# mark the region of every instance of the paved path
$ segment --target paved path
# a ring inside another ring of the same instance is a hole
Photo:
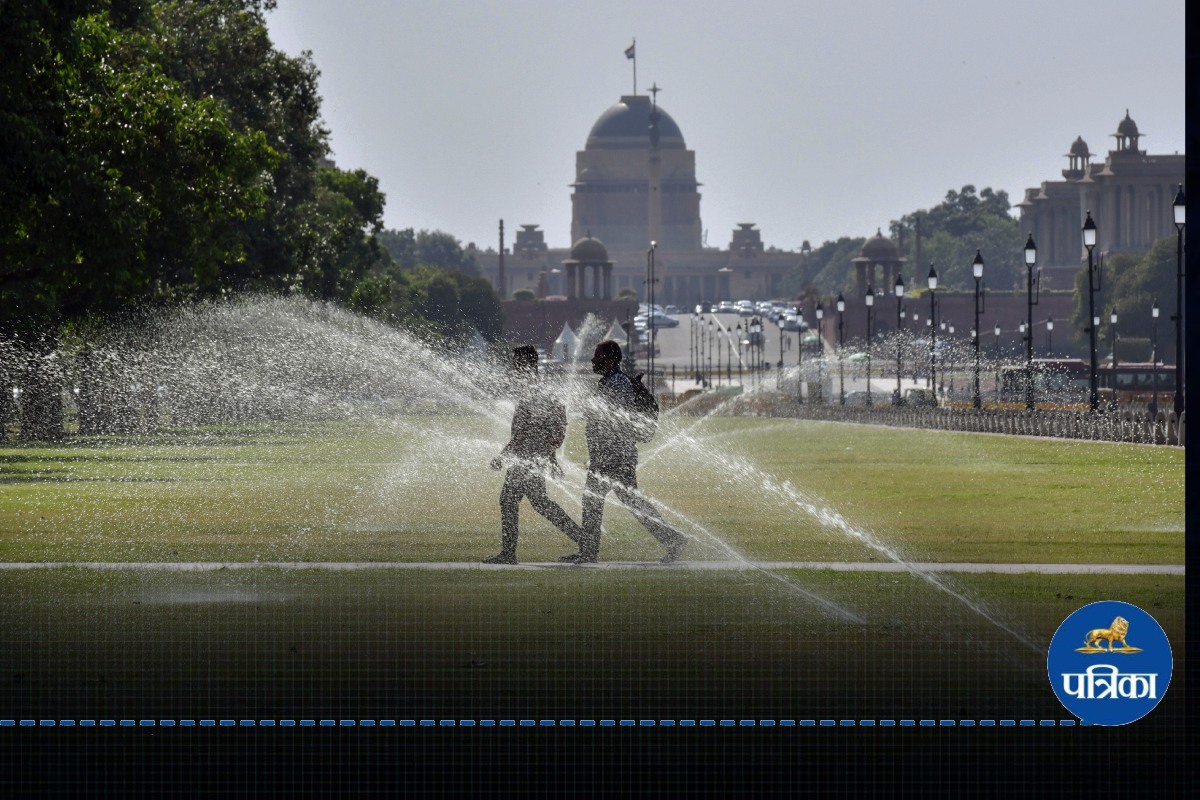
[[[604,561],[594,565],[576,565],[553,562],[532,562],[515,565],[490,565],[472,561],[446,562],[253,562],[0,562],[0,570],[59,568],[69,567],[114,570],[149,570],[191,572],[266,568],[341,571],[377,569],[470,570],[557,569],[652,569],[691,570],[804,569],[858,572],[922,572],[1080,574],[1150,574],[1185,575],[1184,565],[1037,564],[1009,563],[866,562],[738,561],[681,561],[671,565],[662,565],[656,562]]]

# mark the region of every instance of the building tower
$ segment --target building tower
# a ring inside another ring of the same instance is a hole
[[[701,250],[702,228],[699,211],[700,195],[695,175],[695,152],[687,149],[680,129],[672,117],[647,95],[628,95],[605,111],[592,127],[583,150],[576,154],[576,179],[572,186],[572,239],[576,241],[594,234],[614,252],[645,252],[653,238],[658,242],[659,251],[693,252]],[[660,171],[658,204],[652,203],[651,163]],[[657,218],[662,229],[657,238],[651,232],[652,218]]]

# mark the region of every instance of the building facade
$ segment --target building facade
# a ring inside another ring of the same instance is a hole
[[[500,282],[502,254],[495,248],[473,250],[483,272],[506,298],[523,288],[542,296],[589,300],[613,299],[630,290],[643,302],[650,297],[649,248],[655,241],[653,294],[655,302],[688,308],[706,301],[779,298],[783,278],[800,260],[800,253],[765,248],[754,223],[739,223],[725,248],[705,245],[694,151],[688,150],[682,132],[673,118],[648,95],[625,95],[601,114],[590,130],[583,150],[577,151],[575,180],[571,185],[572,247],[549,247],[538,224],[522,224],[511,250],[503,253],[503,287]],[[586,240],[594,240],[604,246],[609,264],[599,269],[579,265],[571,250]]]
[[[1110,150],[1103,162],[1094,162],[1087,143],[1079,136],[1066,155],[1068,167],[1062,171],[1063,181],[1045,181],[1040,187],[1026,189],[1023,200],[1018,205],[1022,230],[1031,233],[1037,246],[1039,264],[1043,269],[1043,286],[1049,288],[1071,288],[1076,273],[1087,258],[1080,231],[1089,210],[1098,230],[1095,253],[1146,253],[1158,239],[1175,234],[1171,208],[1177,190],[1185,178],[1185,155],[1151,155],[1138,147],[1142,134],[1127,110],[1113,135],[1116,149]]]

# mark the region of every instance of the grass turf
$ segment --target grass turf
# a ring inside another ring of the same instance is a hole
[[[767,560],[873,560],[1131,563],[1183,563],[1184,465],[1181,449],[883,428],[782,420],[712,418],[704,421],[674,420],[642,454],[639,484],[694,541],[688,558],[729,558],[727,546],[749,558]],[[306,560],[387,561],[475,561],[498,548],[500,474],[485,466],[505,440],[505,429],[492,418],[400,418],[375,424],[176,433],[150,441],[90,440],[53,449],[0,449],[0,559],[13,561]],[[608,507],[602,559],[656,559],[659,549],[627,513]],[[525,505],[521,513],[523,561],[551,560],[571,545]],[[568,474],[550,493],[577,520],[586,452],[575,421],[563,460]]]
[[[1064,616],[1093,599],[1120,599],[1143,607],[1182,642],[1184,581],[1180,577],[1107,575],[915,575],[870,573],[643,570],[458,571],[378,570],[338,573],[270,568],[197,573],[60,569],[5,570],[0,579],[7,601],[0,610],[0,715],[323,716],[658,716],[1064,718],[1046,680],[1044,648]],[[892,429],[784,420],[714,418],[666,421],[660,438],[642,450],[641,485],[693,539],[687,558],[730,558],[729,549],[763,560],[888,560],[1132,563],[1183,563],[1183,453],[1176,449]],[[173,432],[151,441],[94,440],[0,451],[0,559],[8,561],[472,561],[497,549],[499,474],[485,468],[507,434],[498,419],[420,417],[323,426]],[[603,559],[654,559],[659,549],[627,513],[608,510]],[[524,507],[520,558],[550,561],[570,544]],[[551,492],[576,519],[585,453],[575,420],[565,453],[566,479]],[[1173,686],[1150,723],[1158,736],[1182,720],[1182,651],[1178,648]],[[830,615],[813,596],[850,611],[856,622]]]

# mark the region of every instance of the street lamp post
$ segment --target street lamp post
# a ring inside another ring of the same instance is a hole
[[[955,329],[953,323],[948,323],[948,329],[949,353],[950,357],[949,366],[942,371],[949,372],[950,378],[950,396],[953,397],[955,388],[954,385],[955,376],[954,371],[954,359],[955,353],[954,349],[953,336]]]
[[[927,281],[930,292],[930,315],[927,323],[930,329],[930,389],[936,393],[937,388],[936,367],[937,308],[936,293],[938,278],[937,274],[932,263],[927,277]]]
[[[1001,391],[1001,380],[1000,347],[999,340],[1001,333],[1000,325],[997,321],[994,325],[994,341],[996,378],[995,383],[996,399],[998,403],[1002,403],[1003,399]]]
[[[694,378],[695,372],[695,322],[696,316],[694,312],[689,319],[689,364],[691,376]]]
[[[1184,412],[1184,390],[1185,368],[1183,334],[1183,281],[1184,277],[1182,257],[1183,247],[1183,233],[1185,225],[1186,200],[1182,184],[1179,184],[1179,189],[1173,204],[1174,223],[1177,229],[1177,306],[1175,318],[1176,341],[1174,409],[1177,417]]]
[[[708,385],[713,386],[713,320],[709,317],[708,324]]]
[[[865,298],[867,313],[866,340],[866,377],[867,381],[866,396],[866,407],[872,406],[871,383],[871,351],[874,292],[871,286],[868,285]]]
[[[745,386],[746,380],[745,366],[742,362],[742,323],[738,323],[738,327],[737,331],[738,335],[738,378],[742,379],[742,385]]]
[[[781,390],[782,374],[784,363],[784,318],[781,316],[777,318],[777,325],[779,329],[779,352],[780,356],[778,365],[776,386],[777,390]]]
[[[803,384],[804,386],[802,366],[804,322],[803,321],[803,307],[797,308],[797,370],[798,376],[797,399],[798,404],[803,404]],[[781,321],[781,337],[783,334]]]
[[[731,337],[733,332],[729,329],[725,327],[726,349],[726,385],[732,387],[732,344]]]
[[[981,251],[977,249],[977,252],[972,264],[973,273],[975,284],[974,311],[975,315],[972,333],[972,340],[974,351],[974,357],[973,376],[974,380],[973,393],[973,407],[977,410],[981,409],[980,381],[979,377],[980,371],[979,315],[984,309],[980,302],[986,297],[980,290],[986,288],[981,285],[981,280],[983,275],[984,261],[981,255]]]
[[[836,306],[838,313],[838,355],[839,377],[839,404],[845,405],[844,374],[844,318],[845,302],[842,293],[839,292],[836,302]]]
[[[1088,297],[1089,317],[1091,324],[1089,330],[1090,362],[1089,391],[1089,408],[1093,413],[1098,410],[1097,362],[1096,341],[1099,318],[1095,313],[1094,300],[1095,292],[1100,289],[1093,260],[1093,252],[1096,242],[1096,227],[1089,210],[1086,214],[1086,218],[1082,229],[1084,244],[1088,254]]]
[[[1149,410],[1152,419],[1157,416],[1158,404],[1158,368],[1157,331],[1159,312],[1159,307],[1155,298],[1151,309],[1152,321],[1152,399]]]
[[[823,386],[821,372],[824,359],[823,340],[823,322],[824,310],[822,302],[818,301],[815,310],[815,315],[817,322],[818,348],[817,374],[818,380],[817,392],[818,402],[823,402]]]
[[[1111,405],[1114,410],[1117,406],[1117,373],[1118,359],[1116,349],[1118,314],[1115,306],[1113,306],[1110,313],[1110,333],[1111,349],[1110,372]]]
[[[1030,232],[1024,248],[1024,257],[1027,268],[1027,311],[1026,320],[1029,324],[1028,329],[1023,331],[1025,335],[1026,351],[1026,408],[1031,411],[1035,409],[1032,340],[1032,307],[1038,303],[1034,298],[1034,290],[1035,286],[1034,269],[1037,252],[1036,245]],[[1040,301],[1040,267],[1037,272],[1037,287]]]
[[[714,345],[716,356],[716,369],[715,373],[716,387],[720,389],[721,383],[721,365],[720,361],[722,348],[720,346],[721,327],[715,328]]]
[[[893,405],[900,405],[902,401],[901,382],[902,358],[902,351],[901,330],[903,315],[903,299],[905,288],[902,275],[898,274],[894,286],[894,290],[897,302],[896,353],[897,351],[896,368],[897,387],[893,399]]]
[[[752,369],[756,376],[756,385],[762,388],[763,378],[762,372],[763,358],[763,347],[764,343],[763,334],[763,325],[760,317],[753,317],[750,324],[751,334],[750,338],[752,351]]]
[[[1052,316],[1048,316],[1046,324],[1047,334],[1047,339],[1046,350],[1047,358],[1052,358],[1053,353],[1052,348],[1052,333],[1054,326]]]
[[[655,254],[657,245],[657,241],[651,240],[647,253],[648,273],[647,281],[648,285],[648,309],[649,329],[650,333],[647,360],[649,380],[649,389],[652,394],[655,386],[654,367],[656,340],[655,283]]]

